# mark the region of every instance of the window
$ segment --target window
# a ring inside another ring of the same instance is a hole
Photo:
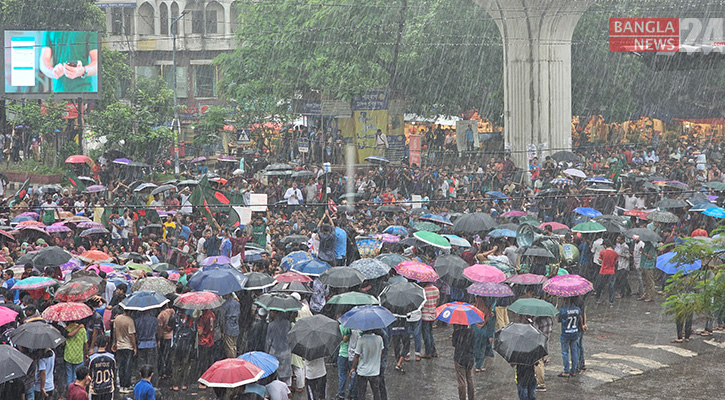
[[[217,11],[213,10],[207,10],[206,13],[206,33],[208,33],[213,34],[218,33],[217,28]]]
[[[176,94],[177,98],[187,98],[187,67],[177,66],[176,70],[177,70],[176,76],[177,78],[177,87]],[[173,65],[162,65],[161,68],[161,74],[166,83],[169,88],[173,90]]]
[[[169,17],[168,8],[165,3],[161,3],[160,8],[159,14],[160,16],[160,31],[161,35],[165,35],[169,34],[169,25],[170,21]]]
[[[192,14],[192,34],[203,34],[204,32],[204,13],[201,11],[193,11]]]
[[[137,23],[138,27],[138,35],[151,35],[155,34],[155,21],[154,10],[152,6],[147,2],[139,6],[138,13]]]
[[[134,9],[124,8],[113,8],[111,12],[112,24],[112,29],[111,33],[114,35],[129,35],[133,34],[132,27],[132,21]]]
[[[194,65],[194,97],[199,98],[207,98],[216,97],[217,93],[217,88],[216,69],[214,65],[206,64],[208,65]]]

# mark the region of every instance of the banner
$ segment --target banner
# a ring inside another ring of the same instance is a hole
[[[358,162],[362,162],[366,158],[373,155],[378,155],[375,148],[376,144],[376,132],[379,128],[383,133],[387,135],[388,127],[388,115],[387,110],[366,110],[364,111],[354,111],[355,127],[355,134],[358,158]]]
[[[725,18],[609,18],[609,52],[644,52],[675,53],[679,52],[708,54],[713,53],[725,54],[725,39],[723,35],[725,28]]]
[[[404,132],[404,120],[403,115],[393,115],[389,117],[390,121],[390,131],[387,136],[389,146],[385,154],[385,158],[392,162],[397,162],[403,159],[406,154],[406,138]]]
[[[421,135],[410,135],[409,140],[409,160],[410,166],[414,165],[420,167],[421,165],[421,157],[422,139]]]

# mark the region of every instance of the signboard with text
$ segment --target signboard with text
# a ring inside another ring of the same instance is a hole
[[[610,18],[609,23],[609,52],[668,53],[725,53],[725,18]]]

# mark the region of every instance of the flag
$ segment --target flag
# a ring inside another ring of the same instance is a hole
[[[328,209],[332,214],[337,213],[337,207],[333,199],[328,199]]]
[[[82,192],[86,190],[86,187],[78,178],[72,171],[68,171],[65,175],[69,182],[77,191]]]
[[[27,195],[30,184],[30,179],[28,178],[21,186],[19,190],[17,191],[15,195],[15,199],[16,203],[22,201],[23,198]]]

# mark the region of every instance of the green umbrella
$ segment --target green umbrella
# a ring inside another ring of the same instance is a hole
[[[327,304],[344,305],[378,305],[379,301],[373,296],[368,294],[357,292],[347,292],[345,293],[339,294],[331,297],[327,302]]]
[[[528,315],[537,317],[550,316],[554,316],[558,314],[558,309],[553,305],[543,300],[532,298],[520,298],[508,307],[509,310],[517,314],[524,315]]]
[[[417,239],[425,243],[435,247],[447,249],[451,248],[450,242],[444,237],[438,234],[432,232],[426,231],[419,231],[415,232],[413,236]]]
[[[439,232],[442,228],[438,225],[434,223],[430,222],[417,222],[413,227],[414,230],[420,231]]]
[[[590,222],[586,222],[578,224],[572,228],[572,232],[589,233],[593,233],[606,232],[607,230],[602,224],[592,221],[588,221]]]
[[[153,272],[153,270],[148,266],[144,264],[130,262],[124,265],[130,269],[137,270],[142,270],[146,272]]]
[[[718,181],[711,181],[702,185],[702,186],[714,189],[714,190],[718,190],[720,191],[725,190],[725,183]]]

